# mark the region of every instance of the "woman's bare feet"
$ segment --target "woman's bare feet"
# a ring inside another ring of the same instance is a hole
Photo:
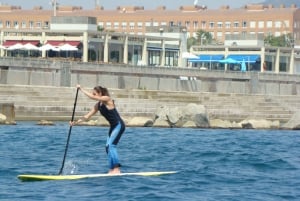
[[[121,172],[119,167],[115,167],[114,169],[110,169],[108,173],[109,174],[120,174]]]

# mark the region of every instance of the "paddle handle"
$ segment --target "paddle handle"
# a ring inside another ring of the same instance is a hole
[[[62,163],[60,170],[58,174],[61,175],[63,171],[66,157],[69,144],[71,132],[72,130],[72,125],[70,125],[69,130],[67,141],[66,143],[64,155]],[[71,120],[72,123],[74,121],[75,111],[76,106],[77,102],[78,95],[79,89],[80,88],[77,88],[74,104]]]

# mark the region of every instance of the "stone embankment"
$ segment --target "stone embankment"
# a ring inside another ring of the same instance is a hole
[[[232,94],[193,92],[181,92],[138,90],[111,89],[110,92],[115,101],[119,111],[124,118],[127,126],[145,126],[168,127],[215,128],[242,128],[265,129],[298,129],[300,103],[298,103],[299,96],[283,96]],[[42,126],[44,122],[49,125],[56,121],[69,121],[71,117],[74,104],[74,100],[76,89],[68,87],[25,86],[25,85],[0,85],[0,94],[1,102],[6,103],[13,103],[15,118],[10,122],[19,121],[38,121]],[[82,94],[79,94],[76,109],[75,118],[78,118],[88,112],[95,103],[87,98]],[[93,125],[108,125],[101,117],[96,117],[84,124]]]

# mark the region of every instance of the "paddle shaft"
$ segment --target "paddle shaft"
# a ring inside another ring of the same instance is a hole
[[[64,156],[63,158],[62,165],[58,174],[61,175],[63,171],[66,157],[69,144],[71,132],[72,130],[72,125],[70,125],[69,130],[67,141],[65,148]],[[75,110],[77,102],[78,92],[79,92],[79,88],[77,88],[76,95],[75,99],[74,104],[72,115],[71,122],[75,121],[74,120]]]

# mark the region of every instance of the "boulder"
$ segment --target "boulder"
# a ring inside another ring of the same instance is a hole
[[[257,129],[269,129],[274,128],[275,124],[272,123],[274,122],[264,119],[246,119],[241,122],[242,126],[242,128]]]
[[[168,121],[160,119],[156,119],[153,124],[153,127],[163,127],[167,128],[170,127],[170,123],[169,125]]]
[[[132,119],[128,121],[127,126],[136,127],[152,127],[153,123],[153,120],[148,117],[133,117]]]
[[[170,112],[170,108],[166,106],[162,106],[158,108],[157,109],[155,115],[155,119],[153,120],[163,120],[167,121],[167,119],[168,121],[167,116]]]
[[[101,126],[109,126],[109,124],[107,120],[102,116],[101,116],[97,118],[98,119],[94,121],[94,125]]]
[[[209,122],[211,128],[232,128],[233,126],[231,122],[227,120],[215,119],[211,120]]]
[[[7,117],[3,114],[0,113],[0,124],[5,124],[6,122]]]
[[[188,121],[182,125],[182,128],[197,128],[197,124],[196,126],[195,122],[192,121]]]
[[[154,122],[154,126],[156,126],[160,125],[164,127],[168,125],[168,127],[181,127],[189,125],[190,126],[192,125],[196,127],[206,128],[210,126],[209,125],[208,116],[205,108],[203,105],[199,105],[192,103],[188,104],[188,105],[180,107],[169,107],[165,106],[158,108],[156,113],[155,116]],[[187,122],[195,122],[192,124],[187,124]]]
[[[299,130],[300,130],[300,112],[298,111],[295,113],[294,114],[290,120],[281,127],[284,129]]]
[[[238,123],[234,121],[230,124],[232,124],[232,127],[230,128],[237,129],[241,129],[242,127],[241,123]]]
[[[198,127],[204,128],[208,128],[209,126],[209,122],[207,113],[206,109],[204,105],[200,105],[193,103],[191,103],[182,108],[182,120],[185,122],[189,121],[193,121],[196,125]]]
[[[41,121],[37,122],[37,125],[43,125],[44,126],[53,125],[55,124],[51,121],[45,120],[39,120]]]

